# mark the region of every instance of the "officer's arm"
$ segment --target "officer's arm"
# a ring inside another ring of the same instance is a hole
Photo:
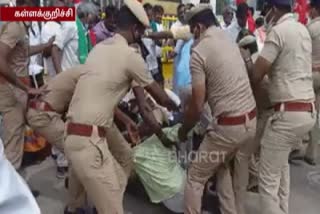
[[[268,72],[270,72],[272,64],[267,60],[264,58],[260,56],[255,63],[250,66],[248,64],[249,64],[247,60],[247,67],[250,80],[253,88],[260,84],[264,77]]]
[[[170,111],[178,111],[179,109],[179,108],[174,101],[170,99],[166,92],[159,86],[159,84],[154,81],[153,82],[145,87],[146,91],[155,99],[157,103],[164,107],[165,107]]]
[[[143,88],[139,86],[137,86],[133,88],[133,91],[138,103],[139,111],[143,119],[143,121],[149,125],[153,133],[160,134],[161,134],[161,126],[156,120],[154,116],[151,108],[149,107],[147,102],[146,101]]]
[[[61,50],[55,45],[54,44],[51,50],[51,54],[54,67],[57,73],[57,74],[62,72],[61,62],[62,54]]]
[[[312,70],[313,68],[313,72],[320,72],[320,65],[313,65]]]
[[[29,56],[34,56],[32,55],[38,54],[46,50],[47,49],[51,48],[54,41],[55,37],[51,37],[53,38],[50,38],[48,42],[46,43],[41,44],[32,46],[29,47]]]
[[[0,41],[0,72],[1,76],[5,78],[7,81],[26,92],[28,92],[29,88],[18,78],[14,72],[12,72],[10,68],[8,63],[9,61],[9,57],[11,54],[12,50],[9,46],[4,43]]]
[[[178,106],[170,99],[166,93],[153,79],[149,71],[147,70],[146,65],[143,59],[138,53],[132,52],[133,53],[128,56],[128,70],[129,74],[133,80],[137,83],[137,85],[142,87],[145,88],[148,93],[155,99],[157,103],[165,107],[169,110],[178,110]]]
[[[204,71],[204,62],[201,57],[197,53],[193,53],[192,56],[191,60],[192,86],[192,94],[191,99],[188,100],[188,107],[185,112],[183,118],[184,119],[183,124],[179,131],[179,137],[182,141],[186,140],[187,136],[189,132],[195,125],[199,120],[204,106],[206,94],[205,74]]]
[[[180,40],[178,39],[184,40],[188,40],[193,37],[192,36],[190,31],[190,27],[187,25],[184,26],[171,28],[170,31],[154,32],[149,33],[147,32],[145,36],[155,40],[168,39],[173,39]]]
[[[263,79],[266,74],[271,71],[271,68],[273,63],[281,52],[281,44],[280,39],[276,31],[274,30],[269,33],[259,57],[258,58],[255,63],[252,67],[252,69],[248,70],[249,77],[253,88],[257,86]]]

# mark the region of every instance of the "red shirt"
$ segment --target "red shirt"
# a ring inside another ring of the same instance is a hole
[[[306,25],[308,20],[307,17],[307,11],[308,9],[307,0],[297,0],[294,10],[294,12],[298,14],[298,21],[303,24]]]

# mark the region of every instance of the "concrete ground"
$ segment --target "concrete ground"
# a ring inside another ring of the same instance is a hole
[[[319,214],[320,206],[320,156],[318,162],[319,165],[315,167],[309,166],[300,160],[291,165],[291,187],[290,210],[290,214],[300,214],[304,213],[309,214]],[[67,199],[63,181],[56,179],[55,174],[55,168],[52,159],[48,159],[39,165],[32,166],[26,169],[25,177],[31,186],[41,192],[41,196],[37,199],[43,214],[62,214],[64,205]],[[171,214],[167,209],[160,205],[151,204],[146,198],[130,193],[126,193],[124,203],[124,207],[128,214]],[[248,193],[247,206],[248,210],[248,214],[259,214],[258,195],[253,193]]]

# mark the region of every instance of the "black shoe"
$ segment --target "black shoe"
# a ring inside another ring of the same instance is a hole
[[[316,164],[315,160],[312,159],[308,157],[304,157],[304,161],[308,164],[312,166],[315,166]]]
[[[37,198],[40,194],[41,193],[37,190],[31,190],[32,194],[34,197],[35,198]]]

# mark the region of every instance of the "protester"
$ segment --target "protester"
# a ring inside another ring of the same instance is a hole
[[[96,37],[96,42],[98,43],[104,40],[113,36],[116,29],[116,21],[118,10],[118,9],[113,6],[107,6],[105,9],[105,18],[94,26],[93,29],[95,33]]]
[[[26,214],[24,213],[41,214],[40,209],[37,203],[28,187],[25,182],[16,171],[9,161],[5,157],[2,139],[0,137],[0,172],[1,176],[0,183],[1,190],[0,197],[0,213],[13,214]]]
[[[243,28],[247,28],[248,13],[249,9],[248,5],[245,3],[241,3],[237,6],[236,15],[236,21],[232,22],[226,30],[227,33],[232,42],[236,42],[236,38],[237,38],[239,33]]]
[[[222,14],[223,16],[223,24],[221,25],[222,29],[227,29],[225,28],[229,27],[232,22],[234,14],[233,10],[230,6],[226,6],[228,7],[225,7]]]
[[[83,64],[84,63],[89,52],[92,47],[91,42],[88,35],[88,27],[91,22],[94,21],[98,13],[98,9],[93,3],[85,2],[78,5],[77,10],[77,17],[75,22],[61,22],[61,34],[57,35],[55,39],[51,54],[54,66],[57,73],[59,73],[76,65]]]

